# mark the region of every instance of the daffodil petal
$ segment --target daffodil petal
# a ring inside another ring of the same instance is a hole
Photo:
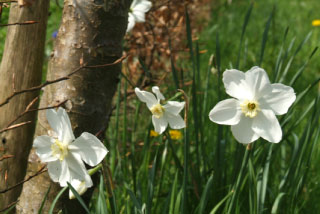
[[[259,67],[255,66],[245,73],[245,77],[247,85],[251,88],[250,91],[253,92],[253,96],[252,98],[248,97],[247,99],[259,99],[265,92],[266,91],[270,90],[270,82],[267,74],[265,70]]]
[[[245,81],[245,74],[241,71],[234,69],[229,69],[231,70],[226,70],[223,74],[223,80],[226,91],[226,93],[233,97],[238,99],[241,100],[246,99],[249,97],[253,97],[253,94],[251,90],[247,85]]]
[[[140,23],[145,22],[145,13],[143,12],[138,11],[134,11],[132,14],[134,18],[135,22]]]
[[[252,128],[256,134],[257,134],[266,140],[273,143],[279,143],[282,138],[282,132],[281,127],[278,121],[278,120],[272,110],[261,110],[254,119],[253,121]]]
[[[157,86],[153,86],[152,89],[153,93],[155,93],[157,98],[157,100],[164,100],[165,99],[163,95],[160,91],[159,87]]]
[[[133,15],[130,13],[129,12],[128,20],[128,24],[126,32],[130,32],[133,28],[135,24],[135,20]]]
[[[47,118],[48,122],[53,130],[55,131],[58,136],[59,141],[64,142],[70,142],[74,140],[75,139],[71,126],[70,119],[64,108],[59,107],[58,111],[56,111],[53,109],[48,109],[46,113]]]
[[[91,187],[93,184],[90,176],[87,171],[85,166],[81,159],[81,157],[79,154],[71,153],[71,151],[67,157],[66,156],[66,161],[68,165],[68,169],[70,174],[70,179],[68,180],[69,184],[73,179],[77,179],[85,181],[86,187]]]
[[[155,131],[160,134],[162,134],[165,130],[168,125],[168,123],[166,119],[163,118],[165,117],[158,118],[153,115],[152,117],[152,121],[154,126]]]
[[[51,179],[55,182],[59,182],[60,174],[61,176],[62,166],[60,160],[56,160],[56,161],[49,162],[47,165],[48,171],[48,173]]]
[[[152,3],[151,2],[146,0],[141,0],[139,4],[134,5],[133,10],[136,11],[140,11],[144,13],[148,12],[152,6]]]
[[[70,184],[72,185],[72,186],[78,193],[80,195],[84,194],[86,192],[87,188],[84,181],[81,181],[77,179],[73,179],[75,180],[72,180]],[[72,191],[69,188],[69,199],[74,199],[75,197]]]
[[[59,178],[59,182],[60,186],[64,187],[67,186],[67,182],[70,182],[71,180],[71,176],[70,171],[68,167],[68,165],[66,161],[66,159],[65,159],[61,161],[60,160],[61,166],[61,172]]]
[[[258,139],[260,137],[253,131],[252,126],[252,122],[254,121],[250,118],[243,115],[242,115],[240,120],[238,124],[236,125],[231,126],[231,130],[233,134],[233,135],[237,141],[243,144],[248,144]]]
[[[140,3],[141,0],[133,0],[130,6],[131,11],[136,5]]]
[[[52,151],[51,146],[54,142],[55,144],[55,139],[52,138],[48,136],[42,135],[44,136],[39,136],[36,138],[35,139],[33,143],[33,147],[35,147],[36,151],[36,153],[39,157],[42,162],[47,162],[56,161],[57,159],[56,157],[52,155]]]
[[[210,112],[209,115],[210,120],[216,123],[226,125],[235,125],[239,123],[242,114],[239,101],[235,99],[231,98],[219,102]]]
[[[170,114],[166,113],[168,114],[165,114],[165,118],[168,122],[171,128],[174,129],[181,129],[185,127],[186,126],[185,122],[181,116],[180,115],[176,115]]]
[[[261,106],[267,109],[272,109],[275,114],[278,115],[282,115],[286,113],[291,105],[292,105],[296,98],[296,96],[292,87],[286,86],[282,84],[279,83],[275,84],[271,84],[272,90],[263,96],[259,101],[261,104]]]
[[[81,157],[84,162],[91,166],[95,166],[101,162],[108,152],[106,148],[97,137],[87,132],[85,132],[73,142],[73,143],[69,145],[69,151],[73,153],[79,153]]]
[[[184,107],[185,106],[185,102],[172,101],[168,101],[166,105],[163,106],[165,110],[165,112],[169,112],[174,115],[178,115]]]
[[[151,93],[146,91],[142,91],[138,88],[135,88],[135,92],[138,97],[140,100],[141,101],[146,103],[148,108],[150,109],[153,106],[157,104],[158,104],[158,102],[155,96]]]

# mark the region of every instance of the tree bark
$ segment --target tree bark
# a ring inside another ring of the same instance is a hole
[[[16,90],[17,91],[35,86],[41,83],[45,38],[49,4],[49,0],[39,0],[34,2],[30,7],[20,7],[15,3],[11,4],[9,23],[19,23],[27,21],[36,21],[39,23],[21,26],[17,25],[8,27],[3,57],[0,69],[0,102],[2,102]],[[36,113],[28,113],[15,122],[15,124],[27,121],[33,121],[33,122],[15,129],[4,132],[0,135],[0,158],[10,155],[14,156],[0,161],[0,191],[13,186],[24,179],[26,171],[28,155],[32,145],[35,127]],[[9,103],[0,108],[0,129],[4,128],[26,109],[27,105],[39,95],[39,92],[24,93],[14,97]],[[22,187],[21,185],[5,193],[0,194],[0,210],[4,209],[10,204],[16,201],[21,191]],[[35,102],[32,108],[37,108],[37,102]]]
[[[49,65],[47,79],[52,80],[66,76],[74,70],[80,67],[82,63],[86,65],[100,65],[114,62],[122,56],[122,40],[126,31],[129,4],[129,0],[65,0],[62,21]],[[82,69],[68,80],[51,85],[45,88],[43,96],[41,100],[40,107],[52,106],[67,100],[63,107],[67,110],[76,137],[85,131],[95,134],[105,130],[108,120],[108,116],[111,110],[111,102],[117,86],[121,64],[113,65],[113,66]],[[56,184],[52,183],[47,173],[44,173],[24,184],[23,191],[17,206],[18,213],[37,213],[41,203],[50,185],[53,187],[50,191],[44,207],[44,213],[47,213],[52,201],[56,196],[58,192],[61,188]],[[84,213],[81,207],[76,200],[68,200],[66,193],[56,206],[55,214],[61,209],[65,209],[70,213]],[[38,122],[36,131],[36,135],[48,135],[51,129],[46,121],[45,111],[38,112]],[[42,166],[32,149],[29,157],[28,174],[32,175]]]

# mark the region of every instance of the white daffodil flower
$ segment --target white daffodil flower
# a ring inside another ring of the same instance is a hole
[[[67,186],[67,182],[71,183],[75,180],[84,181],[85,187],[87,188],[92,186],[92,181],[90,176],[87,171],[83,161],[89,165],[94,166],[100,163],[108,152],[104,145],[100,141],[97,137],[87,132],[82,133],[81,136],[75,139],[71,126],[70,120],[66,112],[63,108],[59,108],[58,111],[51,109],[47,110],[46,114],[49,124],[57,135],[57,138],[44,135],[36,138],[33,145],[36,149],[36,153],[42,162],[46,162],[48,163],[47,167],[50,178],[55,182],[59,182],[61,187]]]
[[[231,130],[237,141],[244,144],[248,144],[256,140],[261,137],[270,142],[277,143],[282,139],[282,132],[281,127],[275,115],[282,115],[286,113],[295,100],[296,96],[292,88],[279,83],[271,84],[265,71],[262,68],[254,67],[245,73],[235,69],[227,70],[223,73],[223,81],[227,94],[233,97],[220,102],[210,111],[209,116],[210,120],[216,123],[224,125],[231,125]]]
[[[86,184],[85,186],[85,181],[81,181],[77,179],[73,179],[75,180],[72,180],[70,184],[71,184],[73,188],[77,191],[79,195],[81,195],[85,193],[87,189]],[[71,190],[69,188],[69,199],[74,199],[75,197],[75,196]]]
[[[179,114],[184,107],[186,102],[168,101],[166,105],[161,105],[160,101],[165,99],[157,86],[153,86],[152,89],[153,93],[156,94],[156,98],[152,93],[146,91],[142,91],[138,88],[135,88],[135,92],[138,97],[141,101],[146,103],[147,106],[152,113],[152,120],[154,128],[157,133],[162,134],[165,130],[169,124],[172,129],[180,129],[185,127],[185,123],[183,119]]]
[[[136,23],[143,22],[145,22],[145,13],[149,11],[152,5],[152,4],[150,1],[146,0],[133,0],[132,4],[131,4],[128,16],[128,21],[127,32],[131,31]]]

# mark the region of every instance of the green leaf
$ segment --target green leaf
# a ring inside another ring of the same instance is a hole
[[[67,184],[69,188],[72,192],[77,200],[78,200],[81,205],[85,210],[88,214],[90,214],[90,212],[88,208],[85,203],[81,197],[78,193],[68,181]]]

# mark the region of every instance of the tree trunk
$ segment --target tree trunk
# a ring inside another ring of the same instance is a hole
[[[15,3],[11,4],[9,23],[19,23],[27,21],[36,21],[40,23],[28,25],[23,25],[9,26],[7,33],[4,52],[0,69],[0,101],[1,103],[16,90],[17,91],[35,86],[41,83],[45,38],[49,4],[49,0],[39,0],[34,2],[30,7],[20,7]],[[27,114],[13,123],[15,124],[27,121],[33,121],[33,122],[15,129],[4,132],[0,135],[0,158],[10,155],[14,156],[0,161],[0,191],[13,186],[23,180],[26,172],[28,155],[32,145],[35,126],[36,112]],[[27,105],[39,95],[39,91],[20,94],[11,99],[9,103],[0,108],[0,129],[4,128],[26,109]],[[22,187],[21,185],[0,195],[0,210],[4,209],[10,204],[16,201],[20,194]],[[37,108],[37,102],[35,102],[32,108]]]
[[[100,65],[114,62],[122,56],[122,47],[121,43],[126,31],[129,1],[119,0],[65,0],[62,21],[50,62],[47,77],[48,80],[52,80],[66,76],[74,70],[80,67],[82,63],[86,65]],[[114,66],[81,69],[68,80],[59,82],[51,85],[45,88],[43,96],[41,100],[40,107],[52,106],[67,100],[63,107],[67,110],[76,137],[85,131],[95,134],[104,130],[108,121],[108,116],[111,110],[111,102],[117,86],[121,64],[113,65]],[[23,191],[17,206],[18,213],[37,213],[41,203],[50,185],[53,187],[50,191],[44,209],[44,213],[47,213],[52,201],[55,197],[61,188],[56,184],[52,183],[47,173],[44,173],[24,184]],[[60,209],[67,209],[68,213],[83,213],[81,206],[77,203],[76,199],[71,201],[64,195],[57,205],[55,211],[56,214]],[[46,119],[45,111],[38,112],[38,122],[36,132],[36,136],[48,134],[49,126]],[[29,158],[28,175],[36,173],[42,165],[32,150]]]

